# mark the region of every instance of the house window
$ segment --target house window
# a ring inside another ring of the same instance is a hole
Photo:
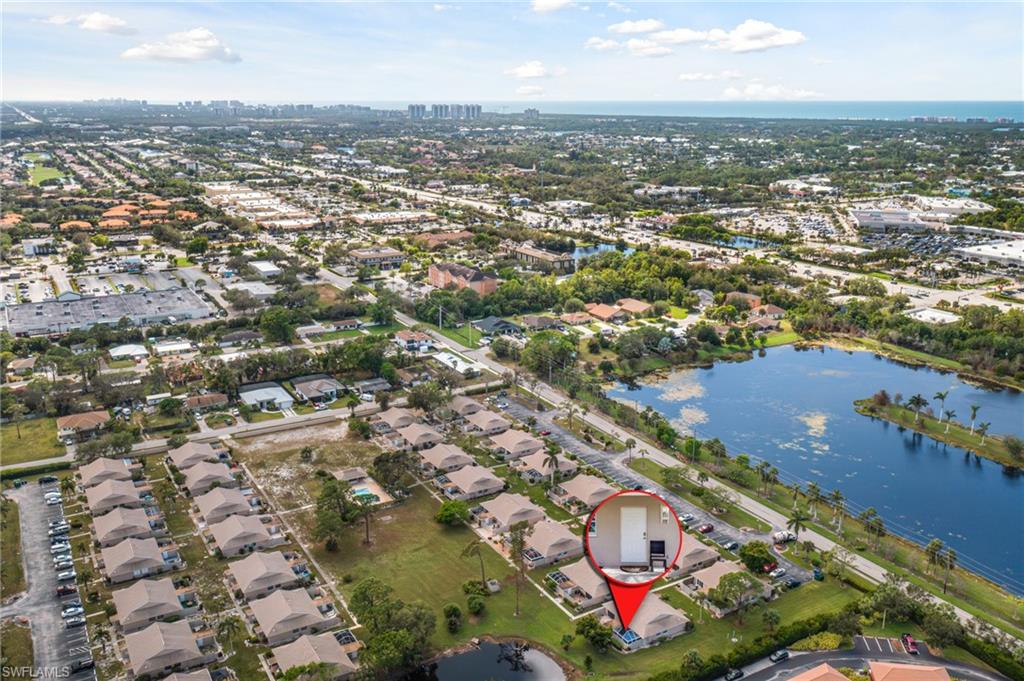
[[[669,508],[663,504],[661,508],[661,520],[662,524],[668,524],[670,519]]]
[[[597,537],[597,523],[596,514],[591,516],[588,527],[588,537]]]

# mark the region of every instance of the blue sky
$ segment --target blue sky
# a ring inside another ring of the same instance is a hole
[[[3,3],[2,68],[4,99],[144,98],[154,101],[225,99],[273,102],[383,101],[636,100],[1015,100],[1024,99],[1024,3],[651,3],[526,0],[522,2],[233,3]]]

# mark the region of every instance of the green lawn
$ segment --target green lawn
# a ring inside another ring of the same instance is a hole
[[[62,172],[55,168],[44,166],[34,165],[29,170],[30,184],[38,186],[43,182],[50,179],[60,178],[64,176]]]
[[[669,316],[673,319],[683,319],[687,317],[689,313],[686,309],[678,306],[670,306]]]
[[[254,411],[245,419],[250,423],[256,423],[285,418],[284,415],[278,411]]]
[[[407,327],[398,322],[392,322],[394,323],[383,325],[374,325],[366,327],[366,331],[371,334],[378,335],[384,335],[397,332]]]
[[[475,349],[480,347],[479,342],[482,335],[467,323],[456,328],[446,327],[440,328],[433,324],[423,324],[435,331],[439,331],[444,336],[466,347]]]
[[[362,331],[354,329],[349,330],[340,330],[329,332],[319,336],[314,340],[317,342],[321,342],[352,338],[365,335]]]
[[[17,425],[11,423],[0,426],[0,443],[2,443],[0,461],[4,465],[21,464],[65,455],[65,447],[57,438],[56,418],[26,419]]]
[[[130,368],[134,367],[136,364],[135,360],[131,359],[123,359],[121,360],[111,360],[106,362],[107,367],[111,369],[115,369]]]
[[[508,492],[525,495],[542,508],[551,519],[559,521],[567,520],[573,517],[569,512],[563,509],[550,500],[545,493],[543,483],[530,484],[526,481],[516,472],[510,472],[507,467],[496,469],[494,472],[508,481],[509,485]]]
[[[763,532],[769,531],[772,527],[735,505],[731,505],[726,512],[716,516],[723,521],[735,527],[751,527]],[[663,475],[664,467],[652,461],[645,459],[636,458],[628,465],[638,472],[662,484],[664,480]],[[692,503],[706,509],[706,504],[702,498],[693,493],[697,486],[689,482],[684,482],[682,487],[674,490],[678,494]]]
[[[0,502],[0,553],[3,557],[0,567],[0,599],[5,599],[24,590],[26,586],[21,551],[20,522],[19,508],[14,501],[4,498]]]
[[[4,620],[0,625],[0,647],[3,651],[4,661],[4,671],[33,667],[33,646],[30,628],[19,626],[8,620]]]
[[[765,347],[773,347],[795,343],[803,338],[800,335],[792,330],[791,323],[785,320],[781,322],[781,327],[779,331],[768,335],[765,339],[766,340]]]

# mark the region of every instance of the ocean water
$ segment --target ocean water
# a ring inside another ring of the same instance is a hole
[[[697,101],[493,101],[481,103],[485,112],[500,113],[518,113],[527,108],[537,108],[543,114],[692,117],[711,118],[738,118],[904,120],[917,116],[952,117],[962,121],[968,118],[1008,118],[1024,122],[1024,102],[1018,101],[805,101],[793,102],[775,101],[753,102]],[[377,108],[406,109],[408,102],[358,102]]]

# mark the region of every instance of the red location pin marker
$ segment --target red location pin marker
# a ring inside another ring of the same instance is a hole
[[[637,490],[619,492],[607,498],[593,510],[588,518],[587,529],[584,535],[586,552],[592,565],[607,581],[618,613],[622,629],[627,629],[654,583],[669,573],[675,566],[681,551],[683,534],[676,513],[664,499],[649,492]]]

